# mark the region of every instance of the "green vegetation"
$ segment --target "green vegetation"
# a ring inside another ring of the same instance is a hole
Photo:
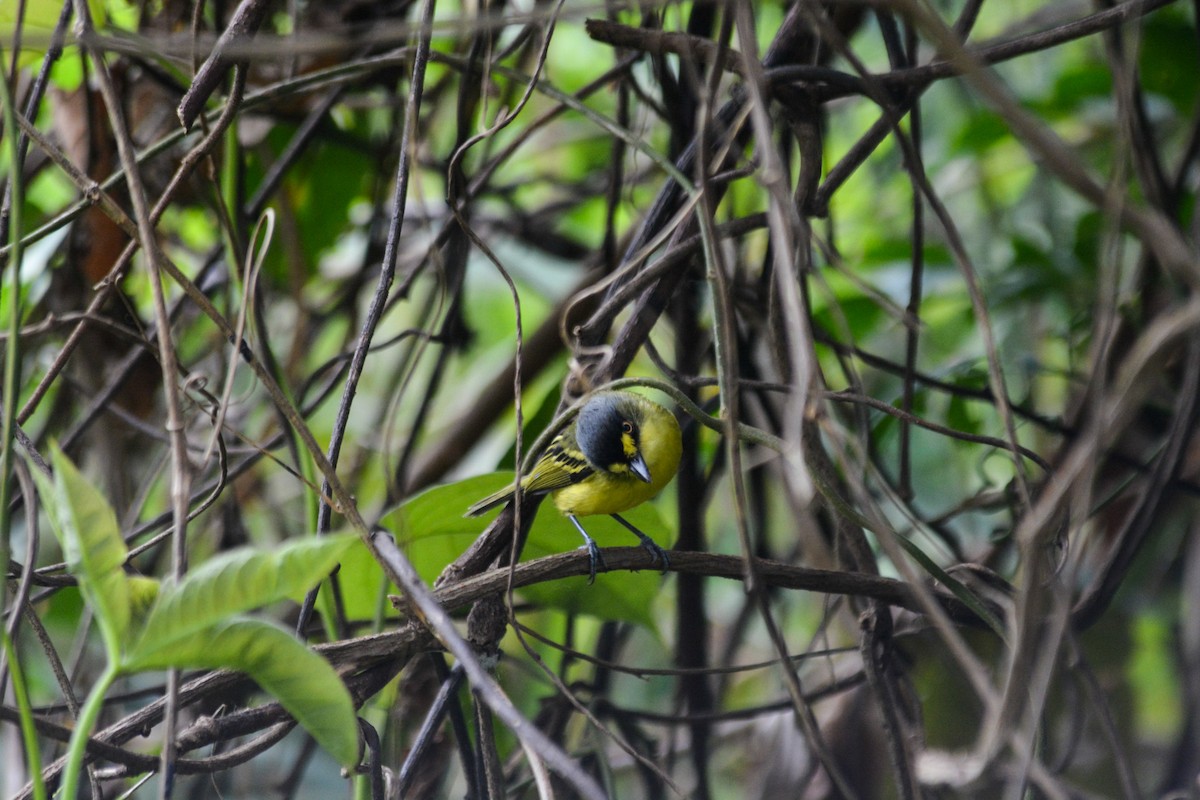
[[[1200,538],[1195,534],[1200,396],[1200,254],[1196,242],[1200,155],[1196,6],[1160,0],[1090,5],[1039,3],[492,5],[438,3],[85,2],[0,3],[3,393],[0,397],[0,612],[0,796],[571,797],[1183,797],[1200,776]],[[590,390],[618,385],[671,405],[683,426],[684,456],[676,481],[625,518],[671,553],[666,574],[614,519],[585,518],[608,567],[590,587],[576,529],[539,498],[474,519],[465,510],[528,469],[569,408]]]

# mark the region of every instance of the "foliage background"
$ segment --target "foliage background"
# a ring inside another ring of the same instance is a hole
[[[105,494],[129,546],[128,574],[177,577],[224,551],[356,528],[365,538],[318,593],[264,609],[315,644],[344,676],[369,734],[361,774],[351,782],[254,686],[197,676],[132,675],[113,686],[98,731],[115,748],[93,759],[92,790],[114,796],[159,770],[163,713],[178,714],[177,795],[282,796],[537,796],[543,762],[563,795],[746,797],[1190,796],[1200,789],[1200,541],[1194,529],[1200,330],[1196,195],[1200,149],[1196,4],[1151,0],[1114,2],[538,3],[123,3],[58,4],[2,2],[0,17],[13,120],[4,126],[5,439],[0,554],[9,567],[3,610],[33,710],[4,681],[0,792],[17,798],[33,791],[17,722],[37,722],[42,768],[53,785],[77,697],[86,695],[102,665],[98,634],[54,539],[38,532],[40,499],[28,478],[55,439]],[[550,510],[536,516],[511,593],[506,563],[514,516],[467,521],[461,511],[499,485],[544,427],[581,392],[627,375],[661,379],[700,406],[716,430],[681,412],[687,453],[675,484],[631,518],[673,553],[664,577],[616,524],[589,519],[612,571],[585,587],[576,534]],[[454,618],[421,626],[408,562]],[[492,714],[502,690],[533,727]],[[732,419],[778,438],[733,437]],[[401,553],[367,534],[376,523],[394,535]],[[468,636],[474,655],[452,648],[453,628]],[[217,41],[234,21],[255,35]],[[498,651],[494,684],[478,679]],[[393,608],[398,579],[411,599]]]

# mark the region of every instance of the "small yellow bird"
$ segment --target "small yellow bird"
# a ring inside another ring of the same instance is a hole
[[[664,573],[669,566],[668,555],[659,545],[618,514],[653,498],[676,475],[682,451],[680,428],[674,415],[662,406],[639,395],[624,391],[604,391],[594,394],[580,410],[578,416],[548,445],[529,474],[521,480],[522,492],[532,495],[552,493],[555,505],[582,534],[589,557],[589,583],[594,581],[598,563],[604,565],[598,548],[576,517],[607,514],[637,535],[656,563],[661,562]],[[510,487],[478,501],[467,510],[467,516],[477,516],[512,499],[515,487]]]

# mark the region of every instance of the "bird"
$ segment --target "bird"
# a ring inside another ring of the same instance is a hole
[[[555,437],[538,458],[532,470],[519,482],[524,495],[551,495],[557,510],[569,519],[582,536],[589,558],[589,584],[594,582],[597,566],[604,563],[596,544],[577,517],[607,514],[636,535],[655,563],[661,563],[664,574],[669,567],[669,557],[664,549],[619,514],[653,498],[676,475],[682,452],[681,432],[675,416],[660,404],[629,391],[600,391],[592,395],[565,429]],[[515,485],[483,498],[469,507],[465,516],[477,516],[513,500]]]

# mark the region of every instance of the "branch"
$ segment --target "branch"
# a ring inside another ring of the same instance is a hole
[[[205,103],[235,61],[225,52],[231,45],[253,35],[260,26],[268,8],[268,0],[242,0],[208,58],[196,73],[191,85],[183,97],[177,109],[177,114],[185,130],[189,130],[201,112]]]

